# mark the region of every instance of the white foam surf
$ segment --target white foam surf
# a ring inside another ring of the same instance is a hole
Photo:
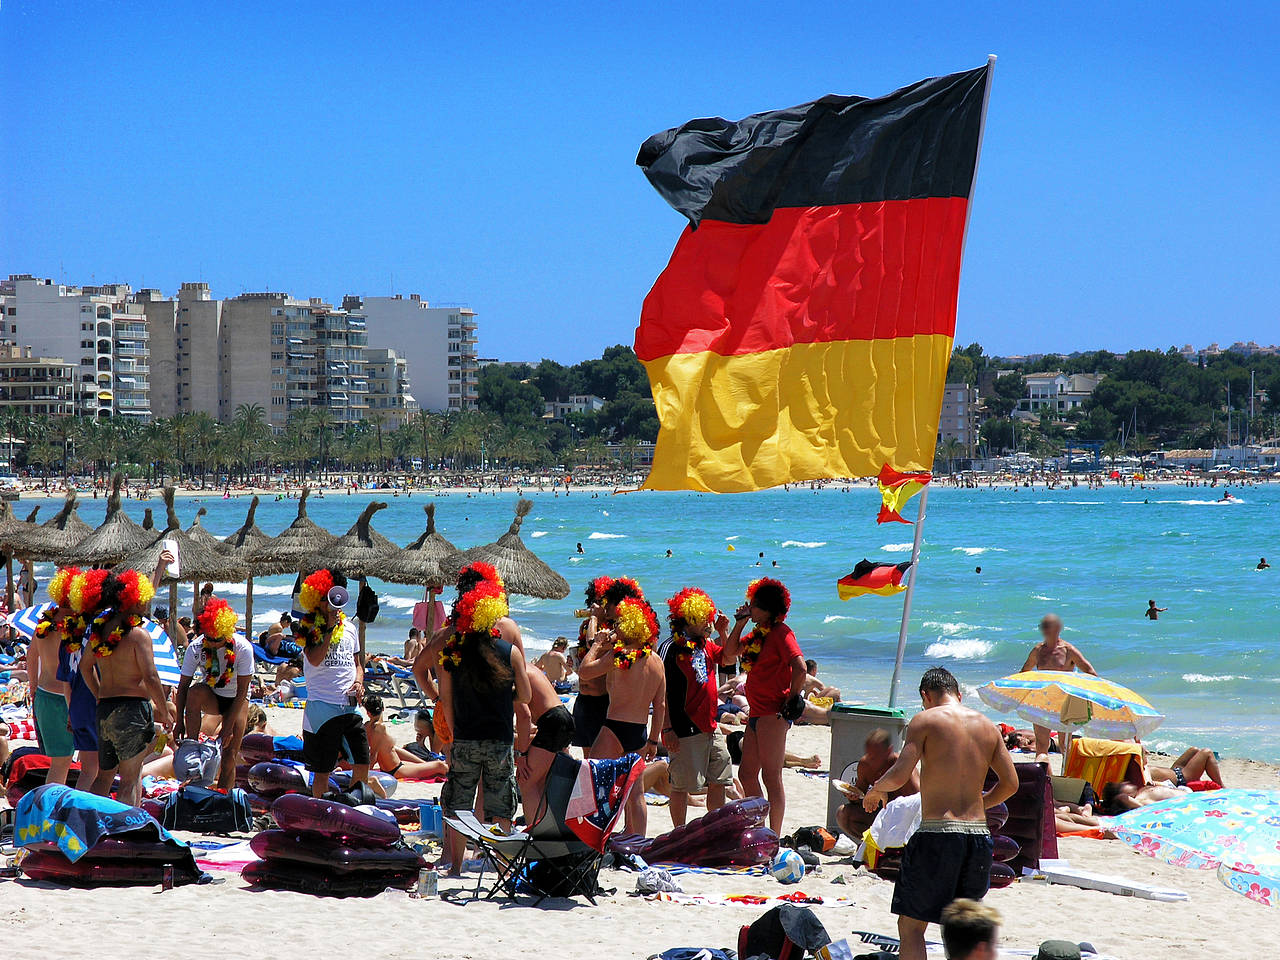
[[[549,533],[546,531],[533,531],[529,534],[531,538],[539,538],[544,537]]]
[[[994,644],[988,641],[973,639],[954,639],[950,640],[940,640],[926,647],[925,656],[929,658],[942,659],[973,660],[985,658],[994,649]]]
[[[604,540],[623,539],[627,538],[627,535],[619,534],[614,534],[599,532],[592,532],[588,537],[589,540]]]
[[[853,620],[853,617],[841,615],[829,615],[824,618],[823,623],[828,624],[839,621],[846,621]]]
[[[810,549],[816,549],[827,545],[826,541],[805,542],[801,541],[787,540],[781,544],[781,548],[796,547]]]
[[[887,544],[882,546],[881,549],[884,552],[897,553],[908,553],[912,551],[913,543],[898,543],[896,544]]]

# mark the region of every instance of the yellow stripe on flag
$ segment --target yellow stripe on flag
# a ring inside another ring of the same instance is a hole
[[[846,600],[858,596],[872,594],[883,596],[890,596],[907,590],[907,583],[894,584],[890,583],[877,587],[867,587],[844,584],[838,581],[837,585],[838,595],[841,600]]]
[[[931,470],[952,338],[939,333],[909,337],[800,344],[781,349],[728,357],[709,352],[671,355],[646,362],[661,428],[647,489],[742,492],[815,479],[873,476],[888,462],[904,472]]]

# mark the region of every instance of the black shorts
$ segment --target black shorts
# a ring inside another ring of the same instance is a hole
[[[123,697],[112,697],[99,700],[97,706],[100,770],[111,770],[143,753],[155,739],[155,733],[151,702],[145,698]]]
[[[340,715],[327,721],[315,732],[303,731],[304,748],[303,753],[305,765],[311,772],[328,773],[335,769],[340,758],[344,757],[354,766],[368,765],[370,761],[370,751],[363,723],[359,715],[353,713]]]
[[[231,712],[236,702],[236,696],[226,697],[220,696],[215,693],[214,698],[217,704],[219,715],[225,717]]]
[[[537,733],[530,743],[530,749],[536,747],[555,753],[562,751],[573,742],[575,733],[575,722],[573,717],[565,706],[559,705],[549,710],[536,720]]]
[[[993,844],[990,834],[972,833],[928,832],[919,829],[909,840],[903,855],[899,878],[895,883],[890,912],[925,922],[939,923],[944,908],[956,898],[981,900],[989,889]]]
[[[594,743],[607,715],[609,703],[608,695],[589,695],[579,694],[575,699],[572,716],[574,723],[574,732],[573,745],[589,749]]]

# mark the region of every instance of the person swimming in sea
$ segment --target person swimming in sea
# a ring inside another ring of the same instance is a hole
[[[1255,569],[1260,570],[1269,569],[1270,565],[1267,561],[1265,557],[1261,557]]]
[[[1144,616],[1149,619],[1154,621],[1158,620],[1159,613],[1166,612],[1168,608],[1160,608],[1156,606],[1156,601],[1152,600],[1149,600],[1148,608],[1144,612]]]

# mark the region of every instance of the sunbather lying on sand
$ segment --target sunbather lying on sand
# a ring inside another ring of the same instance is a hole
[[[1171,783],[1175,786],[1184,786],[1189,782],[1207,778],[1224,786],[1217,758],[1211,749],[1194,747],[1186,750],[1168,767],[1147,763],[1145,767],[1148,781],[1153,784],[1163,782]],[[1144,748],[1144,764],[1148,758]]]
[[[363,700],[363,705],[370,718],[364,725],[375,767],[400,779],[427,780],[441,778],[448,774],[448,764],[442,760],[426,761],[415,758],[406,759],[399,751],[382,718],[384,706],[380,696],[368,693]]]

